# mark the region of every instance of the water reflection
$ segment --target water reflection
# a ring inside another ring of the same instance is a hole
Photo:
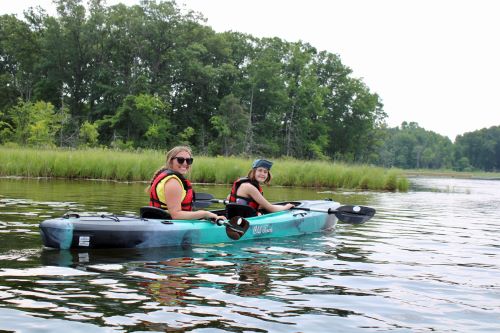
[[[173,267],[186,268],[193,265],[193,258],[174,258],[169,260],[158,263],[160,264],[148,265],[145,267],[151,269],[164,274],[158,278],[139,283],[140,286],[145,287],[146,291],[152,298],[156,302],[161,305],[174,306],[185,306],[186,304],[184,298],[188,296],[188,290],[192,287],[192,283],[181,274],[172,273],[170,268]]]
[[[65,183],[40,180],[0,180],[0,330],[29,331],[34,327],[49,327],[53,330],[122,332],[127,331],[322,332],[330,330],[345,332],[375,331],[418,332],[439,331],[480,332],[500,330],[500,288],[497,277],[500,273],[500,247],[498,243],[500,200],[500,182],[447,179],[415,179],[415,190],[407,193],[339,192],[327,190],[268,188],[265,192],[276,201],[332,197],[340,202],[363,204],[377,209],[377,215],[366,224],[356,226],[340,224],[334,232],[279,239],[200,246],[187,249],[156,248],[152,249],[65,251],[43,250],[37,233],[38,222],[46,216],[58,216],[67,210],[86,212],[132,213],[145,202],[143,184],[88,182]],[[222,199],[227,193],[225,186],[206,186],[202,190]],[[108,202],[110,195],[115,195],[120,200]]]
[[[265,294],[270,291],[271,287],[270,270],[268,266],[261,263],[247,263],[243,262],[236,272],[238,283],[226,284],[225,288],[226,292],[243,296],[256,296]]]

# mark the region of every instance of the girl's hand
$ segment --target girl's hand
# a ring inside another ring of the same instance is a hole
[[[292,208],[296,206],[290,203],[287,204],[283,206],[287,209],[285,210],[288,210]]]

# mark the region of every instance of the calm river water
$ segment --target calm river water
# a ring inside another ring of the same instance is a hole
[[[500,332],[500,181],[415,178],[408,193],[352,192],[270,187],[264,191],[272,201],[331,198],[345,204],[360,204],[377,208],[377,215],[366,224],[357,226],[339,224],[335,232],[280,239],[254,241],[179,249],[64,251],[42,249],[37,224],[46,218],[60,216],[67,211],[127,214],[134,213],[147,202],[143,183],[122,183],[91,181],[0,179],[0,331],[33,332],[167,332]],[[228,187],[197,185],[196,190],[224,198]]]

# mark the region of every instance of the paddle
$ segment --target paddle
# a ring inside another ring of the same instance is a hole
[[[226,228],[226,233],[228,237],[234,240],[240,239],[246,232],[250,226],[250,223],[245,219],[239,216],[235,216],[229,220],[210,220],[211,222],[220,226],[224,225]]]
[[[334,214],[341,221],[345,223],[358,224],[364,223],[373,217],[376,211],[376,210],[370,207],[354,205],[344,205],[346,206],[341,206],[336,209],[328,208],[330,209],[305,208],[297,207],[291,208],[297,210],[321,212],[329,214]],[[224,200],[216,199],[210,194],[206,193],[196,193],[195,205],[198,209],[200,203],[204,207],[208,207],[212,203],[220,203],[225,204],[229,203],[228,200]]]
[[[226,228],[226,233],[228,237],[234,240],[237,240],[241,238],[249,228],[250,224],[247,220],[239,216],[235,216],[229,220],[210,220],[211,222],[216,224],[220,226],[224,225]],[[195,193],[195,199],[194,204],[196,208],[204,208],[209,206],[213,203],[219,203],[226,204],[230,201],[226,200],[215,199],[212,194],[204,193]]]
[[[295,207],[291,209],[297,210],[312,211],[317,212],[321,212],[329,214],[333,214],[341,221],[346,223],[357,224],[361,224],[367,221],[373,217],[376,211],[375,209],[368,207],[364,206],[352,205],[344,205],[346,206],[341,206],[335,209],[330,208],[326,209],[307,208]]]
[[[194,204],[195,208],[199,209],[201,208],[205,208],[209,206],[213,203],[219,203],[226,204],[230,202],[228,200],[224,200],[216,199],[211,194],[205,193],[200,193],[196,192],[195,195],[195,199]]]

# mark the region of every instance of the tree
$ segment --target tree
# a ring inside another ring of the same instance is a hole
[[[403,122],[400,128],[385,129],[385,137],[384,144],[380,146],[379,154],[380,158],[379,163],[384,166],[388,167],[413,168],[430,168],[434,169],[441,168],[451,168],[453,165],[453,145],[450,139],[440,135],[431,131],[427,131],[414,122]]]
[[[0,87],[0,94],[3,98],[0,101],[0,108],[7,108],[16,105],[18,97],[27,102],[31,100],[36,79],[35,67],[39,56],[39,42],[34,32],[30,30],[29,24],[23,21],[19,20],[13,15],[2,15],[0,19],[0,80],[3,84]]]
[[[495,171],[500,170],[500,126],[494,126],[457,136],[455,144],[456,146],[456,154],[455,159],[458,161],[462,161],[463,157],[467,159],[472,167],[487,171]],[[462,166],[459,163],[457,167]]]
[[[58,145],[75,147],[83,142],[93,145],[98,143],[128,148],[146,147],[159,149],[181,142],[203,153],[287,156],[302,158],[338,158],[355,161],[377,161],[384,132],[383,128],[385,115],[380,98],[359,79],[351,77],[352,71],[341,63],[339,56],[324,51],[319,52],[309,44],[301,42],[292,43],[276,38],[259,38],[235,32],[216,33],[211,27],[204,25],[203,16],[193,12],[183,13],[173,1],[146,0],[132,6],[122,4],[106,7],[104,0],[88,0],[88,12],[80,0],[56,0],[57,15],[52,17],[39,10],[27,12],[23,21],[7,16],[0,17],[0,81],[1,141],[15,137],[26,144],[46,140],[43,123],[39,123],[25,133],[22,126],[17,126],[6,111],[16,104],[19,97],[29,102],[43,101],[55,106],[55,118],[59,119]],[[408,151],[409,156],[416,156],[419,165],[438,165],[442,156],[435,153],[436,140],[427,146],[417,139],[419,149]],[[388,148],[384,154],[384,160],[396,160]]]
[[[81,0],[55,0],[59,17],[53,33],[47,38],[50,42],[51,48],[58,50],[55,58],[51,57],[52,60],[59,61],[57,67],[59,72],[58,75],[62,80],[62,96],[64,100],[68,105],[71,113],[74,118],[79,117],[86,118],[88,110],[89,83],[91,82],[90,75],[93,66],[92,55],[93,42],[88,33],[92,28],[88,24],[85,16],[86,12]],[[61,43],[66,47],[60,48]]]
[[[172,142],[173,135],[170,131],[171,125],[168,116],[169,105],[157,97],[145,94],[135,96],[129,95],[118,109],[116,114],[103,120],[98,121],[99,127],[113,133],[113,138],[106,138],[111,141],[118,139],[126,142],[131,141],[136,147],[165,148]]]
[[[80,146],[87,147],[93,147],[97,146],[98,142],[99,133],[98,130],[98,125],[94,123],[91,123],[87,121],[85,121],[81,126],[80,128],[79,135]]]
[[[60,127],[60,122],[51,103],[41,102],[32,103],[19,100],[18,105],[8,109],[4,116],[3,128],[0,133],[2,133],[2,141],[7,142],[14,142],[22,145],[45,146],[54,146],[56,135]]]
[[[276,156],[281,154],[281,148],[283,135],[281,131],[284,111],[287,98],[285,83],[283,79],[283,73],[282,60],[288,44],[277,38],[269,39],[265,38],[256,42],[257,44],[247,69],[248,74],[246,90],[242,91],[243,99],[249,107],[251,126],[248,127],[247,138],[247,142],[253,143],[247,146],[246,153],[250,155],[260,154],[258,155]]]
[[[240,101],[232,95],[229,95],[222,99],[221,104],[215,115],[211,117],[210,121],[217,132],[217,140],[211,144],[210,150],[215,153],[219,153],[225,156],[241,154],[244,149],[245,128],[248,123],[248,115],[244,108],[240,105]]]
[[[287,55],[285,59],[284,72],[285,84],[287,92],[287,101],[285,111],[283,115],[283,127],[284,155],[302,158],[325,158],[324,151],[328,143],[328,131],[324,121],[326,110],[324,103],[325,90],[320,86],[316,75],[317,65],[314,61],[316,49],[307,44],[295,43],[290,45]]]

